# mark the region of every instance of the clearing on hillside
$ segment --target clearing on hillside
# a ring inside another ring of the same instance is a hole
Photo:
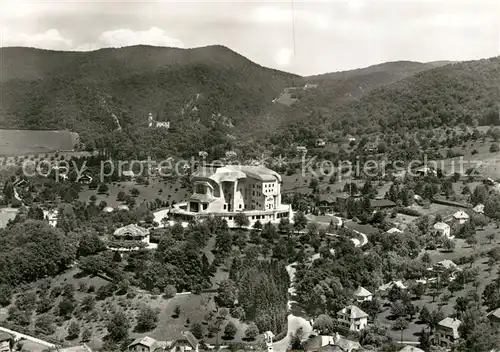
[[[0,155],[20,155],[38,153],[45,153],[55,151],[64,151],[73,150],[75,145],[79,143],[79,134],[68,131],[31,130],[12,130],[0,129]]]

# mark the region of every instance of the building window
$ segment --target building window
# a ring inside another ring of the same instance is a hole
[[[227,204],[224,204],[223,209],[226,210],[227,208]]]
[[[229,220],[233,220],[233,217],[231,216],[229,216]]]
[[[207,202],[206,204],[205,202],[203,205],[203,210],[207,210],[208,206]]]
[[[242,208],[242,204],[239,204],[239,208],[241,209]]]
[[[201,194],[206,194],[206,186],[202,184],[197,184],[196,187],[196,192],[194,193]]]

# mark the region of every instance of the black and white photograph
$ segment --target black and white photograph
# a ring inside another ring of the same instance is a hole
[[[489,0],[0,0],[0,352],[500,352],[500,1]]]

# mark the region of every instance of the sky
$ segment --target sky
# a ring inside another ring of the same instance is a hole
[[[57,50],[93,50],[105,47],[118,47],[141,44],[187,48],[217,44],[224,45],[262,65],[302,75],[310,75],[358,68],[389,61],[407,60],[424,62],[443,60],[461,61],[500,56],[500,0],[393,0],[338,0],[322,1],[292,0],[272,2],[266,1],[110,1],[72,1],[0,0],[1,29],[0,46],[25,46]]]

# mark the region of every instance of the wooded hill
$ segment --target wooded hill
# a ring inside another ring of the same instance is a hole
[[[368,68],[309,77],[303,77],[263,67],[223,46],[213,46],[191,49],[184,49],[144,46],[133,46],[119,49],[103,49],[91,52],[63,52],[17,47],[0,49],[2,73],[1,79],[0,128],[45,129],[68,129],[80,133],[82,141],[91,147],[111,147],[111,152],[129,157],[192,154],[202,149],[218,155],[229,148],[268,143],[270,137],[285,133],[299,134],[297,126],[308,131],[312,138],[334,131],[362,134],[377,129],[425,128],[441,125],[455,126],[459,122],[493,124],[498,118],[496,103],[500,97],[497,79],[500,73],[500,58],[459,63],[435,62],[426,64],[402,61],[372,66]],[[290,107],[271,103],[287,87],[302,86],[307,82],[320,84],[316,89],[297,91],[298,101]],[[147,116],[150,111],[158,121],[172,121],[168,139],[164,131],[147,129]],[[113,114],[118,118],[123,131],[118,131]]]

